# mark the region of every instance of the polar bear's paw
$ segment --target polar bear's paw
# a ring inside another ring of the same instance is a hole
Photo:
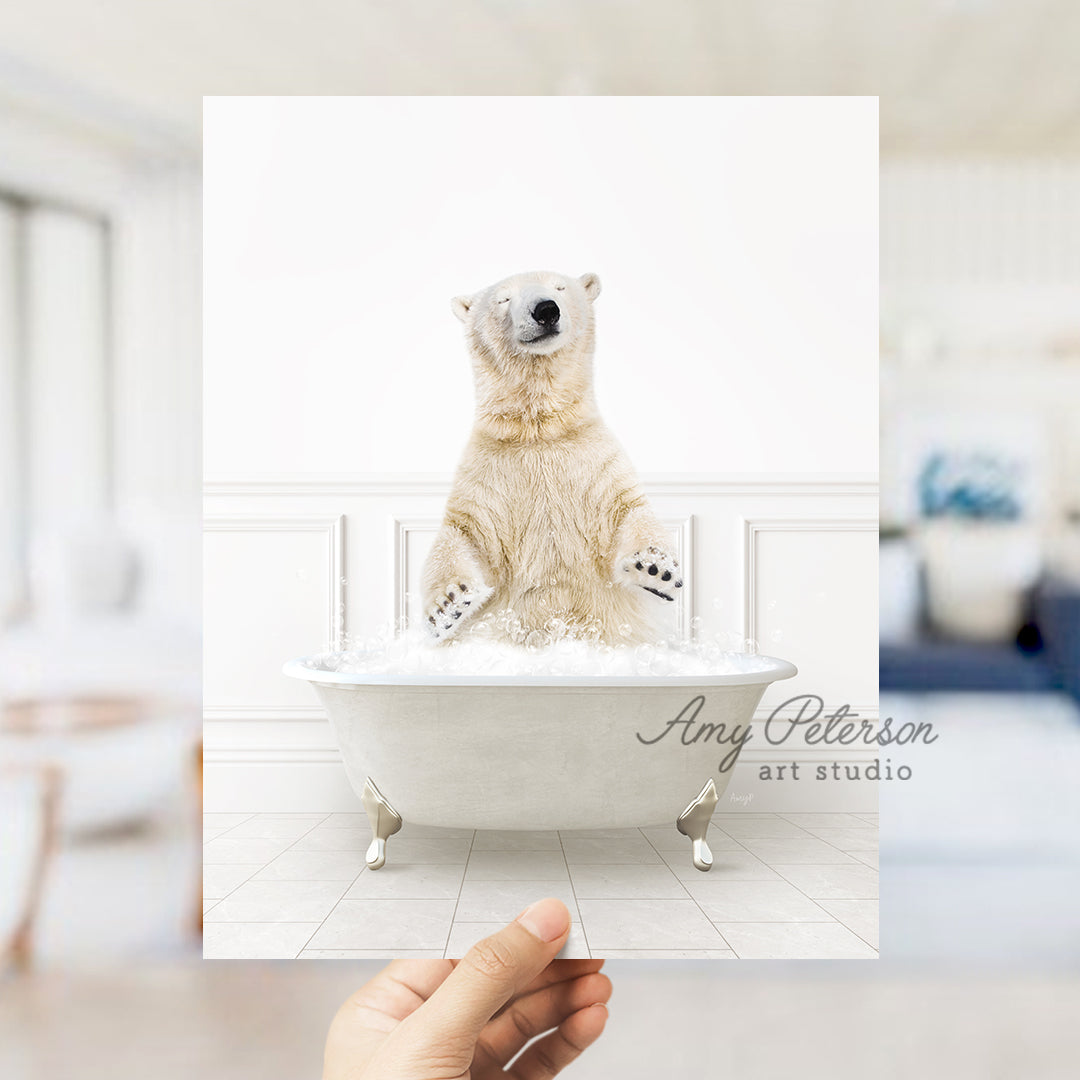
[[[493,590],[481,583],[473,582],[455,582],[447,585],[437,592],[427,611],[428,628],[435,639],[441,641],[453,637],[468,619],[492,594]]]
[[[677,591],[683,587],[683,576],[677,560],[658,548],[650,547],[619,559],[620,577],[625,584],[638,586],[651,593],[670,601],[675,601]]]

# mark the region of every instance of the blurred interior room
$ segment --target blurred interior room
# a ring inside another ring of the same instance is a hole
[[[202,94],[873,94],[881,97],[882,661],[887,716],[932,720],[939,741],[909,759],[913,780],[881,789],[882,961],[860,967],[756,964],[739,978],[678,963],[613,962],[613,1024],[575,1076],[709,1075],[722,1062],[753,1078],[798,1065],[805,1076],[1064,1077],[1075,1072],[1080,938],[1080,705],[1080,73],[1080,7],[1066,0],[890,0],[870,5],[682,0],[663,6],[463,0],[441,24],[422,3],[240,3],[41,0],[0,9],[0,1006],[0,1074],[15,1078],[215,1075],[225,1080],[313,1075],[332,1008],[374,970],[372,963],[206,964],[198,959],[199,503],[199,185]],[[743,1039],[700,1037],[724,1024]]]
[[[1067,154],[1007,153],[884,161],[882,177],[882,307],[880,680],[887,716],[932,722],[940,741],[919,751],[913,779],[905,792],[883,787],[883,911],[895,946],[906,955],[981,955],[991,940],[996,956],[1075,962],[1080,952],[1080,923],[1074,902],[1080,886],[1080,844],[1075,833],[1080,747],[1080,433],[1076,421],[1080,390],[1080,168]]]
[[[198,856],[199,572],[196,508],[199,482],[199,173],[197,140],[165,139],[152,129],[128,125],[111,112],[89,117],[80,95],[56,79],[27,71],[4,81],[0,152],[0,518],[0,786],[5,872],[0,875],[0,954],[37,968],[196,948]]]

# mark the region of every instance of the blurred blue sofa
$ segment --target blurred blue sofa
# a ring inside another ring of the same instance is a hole
[[[881,645],[879,655],[879,680],[882,691],[958,691],[1043,692],[1064,690],[1080,701],[1080,586],[1049,578],[1038,585],[1032,596],[1029,622],[1013,643],[989,644],[966,643],[937,638],[927,631],[917,642],[901,645]]]

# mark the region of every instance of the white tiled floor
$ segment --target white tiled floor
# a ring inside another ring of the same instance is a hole
[[[534,900],[551,894],[565,901],[575,923],[563,956],[675,958],[877,958],[877,819],[873,814],[718,814],[708,834],[716,863],[707,875],[692,868],[688,841],[673,828],[534,833],[472,832],[408,826],[389,841],[387,866],[374,873],[363,865],[370,834],[363,814],[205,814],[205,957],[210,958],[283,958],[458,957],[475,941],[501,927]]]

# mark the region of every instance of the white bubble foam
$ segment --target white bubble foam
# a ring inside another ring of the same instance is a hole
[[[768,671],[774,666],[768,657],[722,648],[721,639],[730,640],[733,634],[690,641],[676,639],[644,644],[616,645],[599,644],[593,637],[531,632],[522,644],[478,636],[437,644],[425,630],[415,629],[393,637],[383,632],[369,639],[351,642],[344,650],[324,653],[305,662],[317,670],[378,676],[477,675],[527,676],[568,675],[649,676],[660,679],[671,676],[711,676]]]

